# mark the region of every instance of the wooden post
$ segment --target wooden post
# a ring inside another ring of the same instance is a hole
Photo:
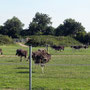
[[[32,46],[29,46],[29,90],[32,90]]]

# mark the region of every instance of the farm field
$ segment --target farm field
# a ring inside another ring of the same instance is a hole
[[[35,66],[33,62],[32,69],[32,90],[89,90],[90,88],[90,48],[86,49],[76,50],[74,50],[69,47],[66,47],[64,51],[60,52],[61,51],[56,51],[50,48],[49,47],[49,52],[52,56],[52,57],[51,61],[46,64],[44,71],[44,73],[41,73],[41,67],[39,66]],[[29,90],[29,63],[23,59],[22,63],[21,61],[20,63],[19,57],[15,56],[16,50],[16,49],[21,48],[28,50],[28,48],[19,46],[20,45],[10,45],[8,46],[0,46],[1,49],[2,47],[3,53],[5,55],[0,55],[0,90]],[[33,47],[33,51],[37,50],[40,48],[46,48],[44,47]]]

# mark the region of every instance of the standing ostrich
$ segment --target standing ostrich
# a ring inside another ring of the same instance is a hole
[[[32,52],[32,59],[33,59],[35,64],[40,64],[42,69],[42,73],[44,73],[43,69],[45,65],[45,63],[46,63],[51,59],[51,55],[46,52],[46,50],[43,50],[39,49],[38,51],[34,52]]]
[[[25,57],[26,59],[27,55],[27,51],[22,49],[17,49],[16,51],[16,55],[20,56],[21,57],[20,62],[22,61],[22,57]]]

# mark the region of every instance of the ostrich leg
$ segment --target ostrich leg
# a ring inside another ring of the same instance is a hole
[[[44,70],[45,64],[41,64],[42,73],[44,73]]]
[[[22,61],[22,57],[20,57],[20,63]]]

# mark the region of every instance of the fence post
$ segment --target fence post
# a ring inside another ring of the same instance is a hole
[[[29,46],[29,90],[32,90],[32,46]]]
[[[46,49],[48,53],[48,44],[46,44]]]

